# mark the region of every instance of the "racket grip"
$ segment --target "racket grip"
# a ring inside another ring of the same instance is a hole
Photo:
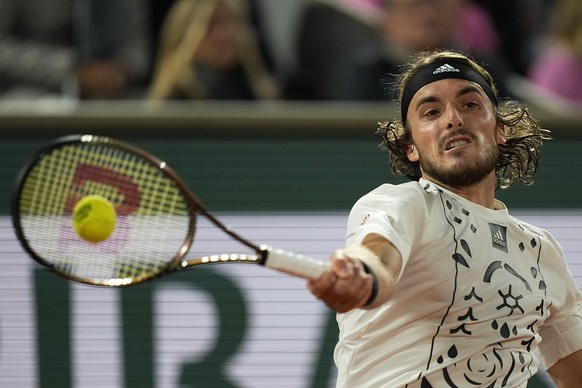
[[[328,270],[329,266],[327,262],[291,252],[281,250],[263,246],[261,249],[264,259],[262,264],[266,267],[273,269],[298,277],[306,279],[318,279],[324,272]]]

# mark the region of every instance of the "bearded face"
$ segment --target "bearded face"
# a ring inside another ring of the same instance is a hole
[[[435,180],[449,187],[462,188],[473,185],[482,181],[493,172],[494,172],[500,152],[497,144],[486,143],[474,151],[460,151],[455,153],[454,159],[453,163],[447,163],[439,158],[434,158],[427,151],[426,156],[419,148],[419,164],[424,175],[432,177]],[[468,137],[473,138],[474,143],[478,141],[470,131],[464,131]],[[452,135],[453,138],[458,135]]]
[[[497,126],[497,121],[491,102],[477,84],[461,79],[443,79],[426,85],[417,92],[412,99],[408,113],[408,124],[411,131],[413,144],[408,148],[407,155],[410,161],[419,163],[423,177],[452,188],[464,188],[483,181],[486,177],[494,176],[499,154],[499,144],[505,143],[504,130]]]

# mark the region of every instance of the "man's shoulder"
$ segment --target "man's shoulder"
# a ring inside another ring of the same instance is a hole
[[[402,201],[419,200],[426,193],[418,181],[409,182],[397,184],[385,183],[380,185],[373,189],[363,196],[358,201]]]

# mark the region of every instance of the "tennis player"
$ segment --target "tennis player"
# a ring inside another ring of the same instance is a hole
[[[380,123],[379,129],[394,172],[411,178],[411,182],[398,185],[384,184],[365,195],[353,206],[347,226],[347,246],[332,255],[330,270],[307,285],[313,294],[338,312],[340,336],[335,352],[339,387],[524,387],[542,364],[559,387],[582,387],[582,299],[558,242],[546,231],[512,217],[506,206],[494,197],[497,188],[506,188],[517,182],[532,183],[539,159],[539,148],[550,135],[516,102],[498,102],[496,88],[490,74],[474,61],[461,53],[441,51],[419,54],[399,78],[398,88],[401,107],[401,120]]]

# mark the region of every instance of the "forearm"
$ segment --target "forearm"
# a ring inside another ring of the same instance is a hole
[[[313,294],[329,306],[339,312],[346,312],[356,308],[371,309],[379,306],[387,301],[392,295],[396,279],[400,270],[402,261],[399,253],[389,241],[378,235],[368,235],[362,244],[351,245],[334,253],[330,260],[330,269],[323,274],[319,279],[307,281],[308,287]]]
[[[401,268],[402,260],[399,252],[387,239],[375,234],[369,234],[363,241],[361,245],[369,252],[367,253],[360,252],[358,258],[365,263],[376,278],[377,289],[375,298],[362,308],[371,309],[377,307],[388,301],[393,294],[396,280]],[[350,246],[346,250],[349,256]]]
[[[556,384],[560,388],[574,388],[579,387],[582,380],[582,350],[579,350],[560,360],[553,366],[549,368],[548,372]]]

